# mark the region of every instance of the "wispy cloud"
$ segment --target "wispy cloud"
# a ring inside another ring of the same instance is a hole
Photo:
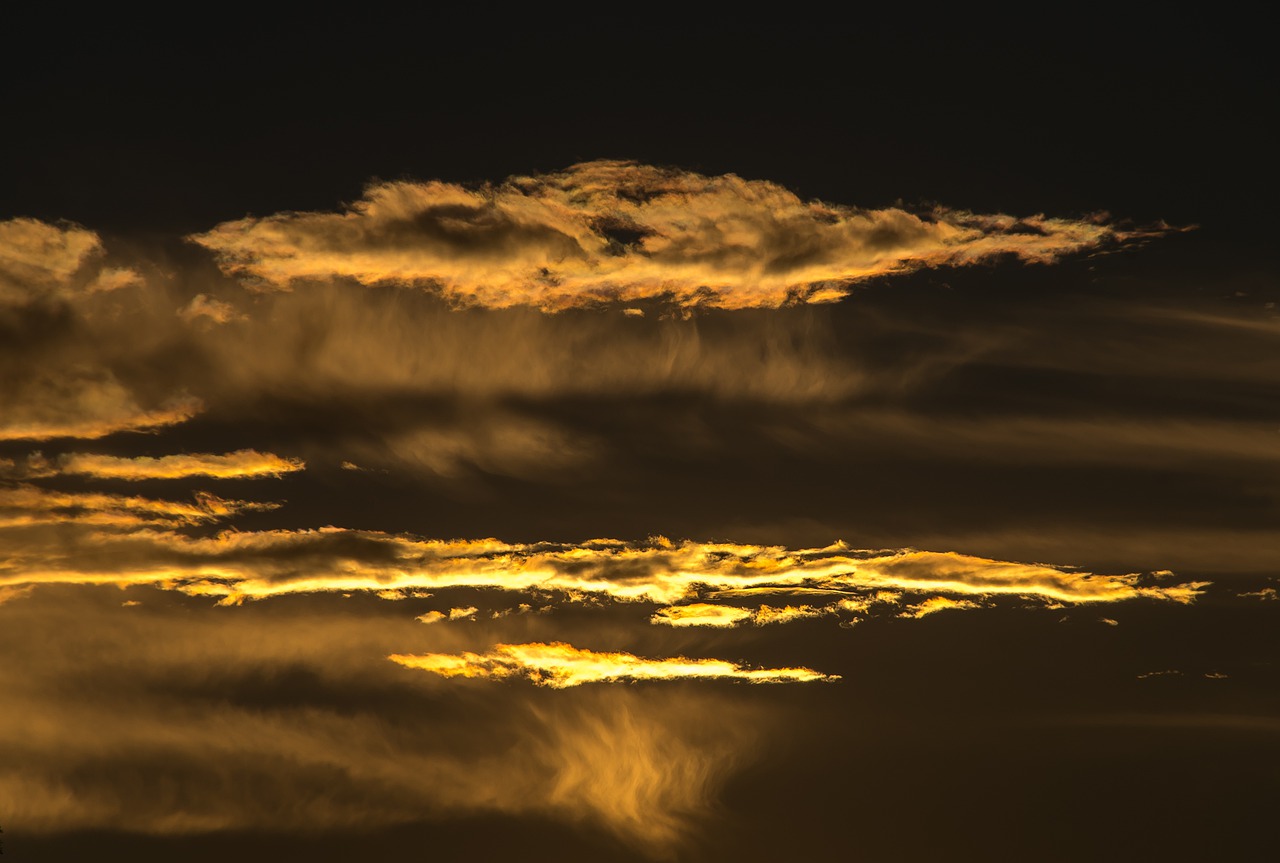
[[[47,489],[28,484],[0,486],[0,528],[20,528],[34,525],[103,526],[133,529],[138,531],[111,535],[143,542],[153,540],[162,543],[177,536],[164,530],[218,521],[241,513],[275,508],[279,504],[225,499],[206,492],[195,492],[191,502],[163,500],[145,497],[86,492],[66,492]],[[27,565],[41,567],[38,561],[63,557],[54,550],[58,543],[56,537],[45,537],[49,544],[43,553],[24,543],[32,557],[27,559]],[[22,556],[15,555],[0,569],[15,574],[22,570]],[[96,534],[88,533],[82,539],[92,544]],[[98,537],[98,542],[109,542],[105,537]],[[77,578],[66,572],[73,584]]]
[[[202,453],[153,457],[125,458],[86,453],[72,453],[61,456],[57,461],[58,468],[62,473],[87,475],[98,478],[132,480],[181,478],[199,476],[219,479],[277,477],[285,473],[302,470],[305,466],[303,460],[245,449],[221,455]]]
[[[403,535],[329,527],[316,530],[226,531],[211,537],[193,537],[169,528],[85,534],[73,551],[49,540],[31,545],[7,564],[3,583],[127,581],[140,584],[163,584],[190,594],[216,596],[226,604],[294,593],[441,589],[446,587],[554,591],[668,605],[696,598],[704,591],[820,589],[827,592],[862,596],[890,591],[918,591],[962,597],[1019,596],[1069,603],[1113,602],[1141,598],[1191,603],[1206,582],[1172,582],[1172,574],[1099,575],[1043,565],[994,560],[954,553],[859,551],[838,543],[818,550],[657,539],[641,542],[598,540],[580,544],[511,544],[495,540],[429,540]],[[0,504],[12,526],[61,520],[124,525],[203,523],[270,506],[201,495],[193,505],[121,496],[51,492],[28,485],[0,490]],[[760,621],[816,614],[804,607],[754,613]],[[57,559],[61,564],[51,572],[45,558]]]
[[[40,371],[13,386],[4,413],[0,417],[0,440],[41,440],[59,438],[95,439],[126,431],[151,431],[183,422],[200,411],[200,401],[190,396],[174,396],[153,407],[140,406],[135,395],[108,370],[79,366],[54,372],[48,370]]]
[[[362,199],[342,213],[285,213],[224,223],[191,239],[217,253],[224,267],[263,288],[286,289],[305,280],[345,278],[364,283],[427,284],[458,304],[500,308],[526,304],[550,311],[602,302],[668,298],[684,306],[775,307],[791,302],[820,302],[840,299],[857,281],[920,267],[969,264],[1005,254],[1042,263],[1125,236],[1101,221],[983,214],[940,208],[921,215],[894,208],[874,210],[803,200],[778,184],[621,162],[598,161],[579,164],[559,173],[513,179],[472,189],[444,182],[392,182],[371,186]]]
[[[752,668],[719,659],[693,659],[682,657],[650,659],[623,652],[599,652],[577,648],[562,642],[509,645],[500,643],[484,654],[465,652],[457,654],[436,653],[415,655],[393,654],[387,658],[406,667],[424,670],[446,677],[493,679],[524,677],[538,685],[563,689],[587,683],[650,680],[703,679],[735,679],[755,683],[831,681],[839,678],[806,668]]]
[[[804,618],[819,617],[840,610],[850,610],[838,602],[827,606],[797,605],[772,606],[766,604],[754,609],[706,603],[689,603],[659,608],[650,619],[651,623],[680,627],[730,627],[749,622],[758,625],[789,622]],[[786,593],[785,588],[775,592]]]

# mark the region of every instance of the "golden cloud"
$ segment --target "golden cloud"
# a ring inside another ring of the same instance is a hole
[[[901,612],[899,616],[917,619],[941,611],[955,609],[970,609],[980,607],[977,603],[969,600],[960,600],[942,596],[937,596],[911,606]]]
[[[108,370],[86,367],[40,372],[23,381],[8,396],[10,400],[0,416],[0,440],[38,440],[64,437],[84,439],[95,439],[126,431],[150,431],[183,422],[198,412],[201,406],[197,399],[187,396],[177,396],[153,407],[141,407],[134,395]]]
[[[696,626],[715,627],[730,627],[751,618],[752,613],[749,609],[731,606],[703,603],[691,603],[660,608],[651,618],[651,623],[680,627]]]
[[[640,693],[629,687],[585,687],[557,692],[508,687],[474,694],[460,720],[420,707],[425,675],[410,675],[384,658],[417,625],[337,601],[305,609],[275,609],[268,627],[253,613],[240,614],[195,603],[152,602],[146,592],[130,591],[143,604],[122,610],[119,591],[83,589],[31,596],[18,608],[0,605],[0,655],[23,659],[0,664],[0,686],[8,699],[0,717],[0,739],[7,743],[6,769],[0,772],[0,809],[31,833],[103,829],[169,835],[220,830],[306,830],[323,823],[363,830],[448,813],[510,813],[597,824],[630,844],[668,852],[714,812],[716,792],[728,775],[758,752],[757,737],[776,717],[731,692],[672,687]],[[312,700],[300,705],[286,683],[270,707],[234,696],[255,691],[262,674],[281,679],[305,667]],[[446,629],[429,633],[438,649],[453,648]],[[59,649],[31,651],[30,644],[47,642],[52,632]],[[318,789],[316,776],[340,775],[342,780]],[[386,694],[371,703],[351,692]]]
[[[698,626],[703,627],[730,627],[746,622],[762,625],[788,622],[803,618],[816,617],[831,613],[840,606],[787,605],[779,607],[762,605],[755,609],[705,603],[690,603],[660,608],[650,619],[651,623],[680,627]]]
[[[102,243],[94,232],[74,226],[57,226],[26,217],[0,222],[0,303],[25,303],[40,297],[60,294],[67,289],[72,278],[86,261],[102,251]]]
[[[1005,254],[1040,263],[1127,236],[1097,221],[981,214],[941,208],[920,216],[895,208],[869,210],[802,199],[778,184],[614,161],[580,163],[560,173],[511,179],[473,189],[442,182],[390,182],[369,186],[363,198],[341,213],[285,213],[224,223],[191,239],[216,253],[223,268],[263,288],[288,289],[300,281],[345,278],[367,285],[386,283],[431,285],[456,304],[500,308],[526,304],[549,312],[610,301],[668,298],[684,306],[714,305],[726,308],[777,307],[790,302],[825,302],[839,299],[858,281],[920,267],[969,264]]]
[[[204,492],[195,492],[193,502],[169,501],[144,497],[97,493],[55,491],[27,484],[17,484],[10,486],[0,486],[0,529],[38,525],[69,525],[74,524],[128,528],[189,526],[222,520],[244,512],[270,510],[279,504],[230,500]],[[161,543],[178,535],[144,531],[125,535],[136,541],[154,540]],[[86,542],[95,543],[95,534],[84,536]],[[67,573],[73,583],[79,580]],[[11,566],[20,558],[10,559]],[[99,580],[91,577],[89,583]],[[36,551],[37,560],[42,554]]]
[[[754,669],[719,659],[692,659],[684,657],[650,659],[623,652],[599,652],[577,648],[561,642],[508,645],[500,643],[484,654],[465,652],[458,654],[433,653],[416,655],[392,654],[387,658],[404,666],[428,671],[447,678],[455,677],[493,679],[523,676],[538,685],[561,689],[588,683],[648,680],[705,679],[736,679],[756,683],[831,681],[839,678],[806,668]]]
[[[208,454],[173,455],[155,458],[149,457],[124,458],[84,453],[71,453],[60,457],[56,462],[62,473],[88,475],[98,478],[131,480],[179,478],[201,476],[221,479],[271,477],[304,469],[305,463],[299,459],[282,457],[269,453],[262,453],[252,449],[245,449],[222,455]]]
[[[12,527],[65,520],[135,527],[131,532],[87,532],[70,555],[61,542],[46,550],[37,543],[26,554],[11,558],[0,583],[125,581],[141,584],[162,584],[192,595],[214,596],[228,604],[279,595],[318,592],[434,590],[444,588],[488,588],[516,592],[551,591],[671,606],[707,591],[820,590],[825,593],[896,602],[902,590],[970,597],[1007,595],[1068,603],[1113,602],[1141,598],[1191,603],[1207,582],[1168,583],[1171,573],[1099,575],[1046,565],[994,560],[955,553],[855,551],[840,543],[819,550],[655,539],[640,543],[598,539],[574,546],[550,543],[510,544],[495,540],[428,540],[402,535],[327,527],[316,530],[226,531],[210,537],[192,537],[164,525],[204,523],[272,505],[229,501],[206,495],[189,504],[119,496],[48,492],[29,485],[0,490],[0,511]],[[753,612],[758,622],[817,615],[811,605]],[[675,611],[657,622],[670,623],[682,614]],[[692,614],[726,614],[702,608]]]

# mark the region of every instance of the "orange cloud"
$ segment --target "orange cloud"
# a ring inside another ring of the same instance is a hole
[[[465,652],[458,654],[437,653],[416,655],[392,654],[388,658],[403,666],[429,671],[444,677],[495,679],[517,676],[526,678],[538,685],[561,689],[586,683],[699,678],[739,679],[754,683],[829,681],[839,678],[803,668],[754,669],[718,659],[692,659],[681,657],[649,659],[623,652],[598,652],[576,648],[564,642],[499,645],[484,654]]]
[[[59,295],[68,289],[71,281],[83,264],[102,251],[102,243],[94,232],[74,226],[58,226],[28,218],[18,218],[0,222],[0,302],[24,303],[43,296]]]
[[[621,162],[598,161],[579,164],[559,173],[510,180],[473,189],[442,182],[391,182],[370,186],[362,199],[341,213],[285,213],[224,223],[191,239],[216,253],[223,267],[262,288],[287,289],[301,281],[344,277],[363,284],[392,283],[429,285],[457,304],[501,308],[527,304],[549,312],[610,301],[669,298],[684,306],[775,307],[791,302],[825,302],[839,299],[858,281],[920,267],[969,264],[1005,254],[1040,263],[1126,236],[1098,221],[979,214],[941,208],[920,216],[896,208],[869,210],[802,199],[778,184]]]
[[[691,603],[660,608],[650,619],[651,623],[680,627],[700,626],[705,627],[730,627],[746,622],[762,625],[788,622],[799,619],[820,616],[831,613],[838,605],[827,607],[807,605],[794,606],[788,605],[779,607],[762,605],[754,609],[704,603]]]
[[[168,527],[203,524],[228,518],[243,512],[270,510],[279,504],[230,500],[202,492],[195,492],[193,502],[169,501],[142,497],[97,493],[55,491],[27,484],[13,486],[0,486],[0,528],[52,524],[76,524],[132,528],[154,525]],[[135,541],[160,541],[175,534],[142,532],[134,535]],[[85,542],[95,543],[94,535],[86,535]],[[70,573],[66,573],[71,582],[79,581]],[[10,562],[11,566],[21,559],[14,556]],[[37,550],[36,560],[43,558]],[[100,538],[96,542],[108,541]]]
[[[752,617],[751,610],[738,607],[704,603],[691,603],[660,608],[650,619],[652,623],[680,627],[700,626],[715,627],[731,627]]]
[[[1142,598],[1190,604],[1206,582],[1167,583],[1172,574],[1097,575],[1063,568],[988,559],[954,553],[856,551],[840,543],[820,550],[652,539],[642,544],[598,539],[577,545],[504,543],[497,540],[425,540],[410,536],[327,527],[317,530],[227,531],[211,537],[191,537],[164,525],[208,522],[266,506],[203,496],[193,505],[118,496],[55,493],[24,486],[0,491],[0,515],[8,508],[9,525],[66,521],[159,527],[84,535],[71,558],[60,543],[43,555],[38,545],[25,557],[13,557],[1,579],[10,584],[44,581],[161,583],[190,594],[217,597],[225,603],[307,592],[396,591],[478,587],[521,592],[535,590],[670,605],[698,597],[704,590],[790,592],[802,588],[896,604],[903,590],[947,594],[960,598],[1005,595],[1068,603],[1112,602]],[[752,613],[761,620],[816,615],[811,606]],[[45,556],[63,561],[54,571],[43,564]],[[676,612],[656,622],[670,623],[681,615]]]
[[[125,458],[83,453],[71,453],[58,458],[58,465],[62,473],[87,475],[99,478],[131,480],[179,478],[197,476],[216,478],[242,478],[277,477],[282,474],[304,469],[305,464],[302,460],[246,449],[222,455],[206,454],[173,455],[156,458],[147,457]]]
[[[976,603],[968,600],[959,600],[941,596],[937,596],[911,606],[900,613],[899,617],[920,618],[941,611],[955,609],[969,609],[981,607]]]
[[[81,366],[63,370],[39,372],[18,384],[0,416],[0,440],[38,440],[64,437],[84,439],[95,439],[123,431],[149,431],[183,422],[198,412],[201,406],[198,400],[188,396],[178,396],[151,408],[140,406],[134,395],[108,370]]]

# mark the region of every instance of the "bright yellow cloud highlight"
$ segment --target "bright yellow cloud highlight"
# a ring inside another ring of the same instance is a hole
[[[72,453],[58,458],[58,466],[63,473],[89,475],[97,478],[130,480],[182,478],[196,476],[215,478],[244,478],[277,477],[282,474],[304,469],[305,463],[301,460],[246,449],[222,455],[206,454],[173,455],[155,458],[149,457],[125,458],[83,453]]]
[[[149,526],[170,527],[177,525],[194,525],[221,520],[245,512],[275,509],[279,504],[229,500],[204,492],[196,492],[192,502],[169,501],[143,497],[96,493],[54,491],[27,484],[5,487],[0,485],[0,528],[48,524],[84,524],[138,529]],[[131,541],[162,543],[179,535],[150,530],[132,535]],[[96,544],[111,541],[104,537],[85,536],[85,541]]]
[[[730,606],[702,603],[692,603],[685,605],[671,606],[659,609],[651,618],[651,623],[680,627],[700,626],[711,627],[730,627],[751,618],[752,612],[748,609]]]
[[[955,609],[971,609],[980,607],[977,603],[967,600],[959,600],[941,596],[936,596],[905,609],[899,616],[918,619],[941,611]]]
[[[394,283],[430,285],[455,303],[499,308],[528,304],[549,311],[610,301],[626,302],[666,297],[686,306],[775,307],[791,302],[826,302],[841,299],[857,281],[920,267],[969,264],[1004,254],[1039,263],[1126,236],[1097,221],[979,214],[941,208],[920,216],[895,208],[871,210],[804,200],[775,183],[661,168],[627,162],[597,161],[576,165],[564,171],[470,189],[444,182],[391,182],[374,185],[343,213],[285,213],[224,223],[191,239],[216,253],[223,267],[264,288],[288,289],[304,280],[346,278],[363,284]]]
[[[495,679],[523,676],[538,685],[561,689],[588,683],[648,680],[705,679],[735,679],[755,683],[831,681],[839,678],[806,668],[754,669],[719,659],[692,659],[681,657],[650,659],[623,652],[598,652],[577,648],[561,642],[509,645],[500,643],[486,653],[441,654],[435,653],[416,655],[392,654],[387,658],[404,666],[428,671],[444,677]]]
[[[148,529],[87,533],[70,549],[61,538],[51,545],[27,545],[13,554],[0,573],[0,583],[125,581],[164,585],[194,595],[213,596],[228,604],[280,595],[326,591],[428,591],[446,588],[489,588],[515,592],[554,591],[671,606],[711,591],[820,590],[824,593],[895,603],[904,590],[965,597],[1019,596],[1066,603],[1113,602],[1141,598],[1190,603],[1206,582],[1170,583],[1171,574],[1098,575],[1045,565],[993,560],[948,552],[861,552],[839,543],[825,548],[806,549],[653,539],[645,542],[594,540],[578,545],[546,543],[510,544],[495,540],[425,540],[410,536],[327,527],[316,530],[226,531],[210,537],[192,537],[173,529],[176,525],[205,523],[273,505],[230,501],[204,494],[191,504],[122,496],[53,492],[27,485],[0,489],[0,524],[14,526],[76,521]],[[819,614],[808,605],[753,612],[759,622]],[[703,609],[685,613],[727,617],[733,613]],[[671,623],[683,613],[675,611],[656,622]]]

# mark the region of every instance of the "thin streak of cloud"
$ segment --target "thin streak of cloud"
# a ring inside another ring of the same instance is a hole
[[[650,659],[623,652],[599,652],[578,648],[562,642],[509,645],[500,643],[484,654],[465,652],[457,654],[433,653],[416,655],[392,654],[387,658],[406,667],[424,670],[448,678],[502,679],[512,677],[524,677],[537,685],[561,689],[588,683],[648,680],[705,679],[735,679],[755,683],[834,681],[838,676],[825,674],[806,668],[780,668],[756,669],[718,659],[693,659],[682,657]]]
[[[690,603],[683,605],[676,605],[658,609],[650,619],[652,623],[678,627],[731,627],[752,617],[751,609],[723,605],[704,603]]]
[[[225,604],[296,593],[440,589],[449,587],[553,591],[667,605],[698,597],[703,590],[816,587],[851,594],[916,591],[967,596],[1021,596],[1068,603],[1114,602],[1142,598],[1190,604],[1206,582],[1169,583],[1172,574],[1098,575],[1045,565],[993,560],[955,553],[858,551],[839,543],[819,550],[653,539],[646,542],[595,540],[578,545],[504,543],[496,539],[447,541],[333,527],[298,531],[225,531],[213,537],[192,537],[162,526],[166,523],[205,523],[264,506],[205,496],[192,505],[117,496],[56,493],[24,486],[0,491],[0,503],[14,525],[56,520],[66,513],[91,521],[96,515],[115,525],[157,523],[156,529],[86,534],[75,552],[38,546],[9,562],[3,583],[127,581],[140,584],[163,584],[188,594],[218,597]]]
[[[959,600],[942,596],[936,596],[928,599],[918,604],[908,607],[898,616],[918,619],[944,610],[965,609],[971,609],[981,607],[976,603],[969,600]]]
[[[199,476],[221,479],[228,478],[247,478],[278,477],[283,474],[304,469],[306,464],[300,459],[283,457],[250,449],[245,449],[221,455],[200,453],[159,457],[124,458],[85,453],[71,453],[60,457],[57,462],[62,473],[88,475],[96,478],[132,480],[155,479],[170,479]]]
[[[44,524],[102,526],[126,528],[190,526],[218,521],[246,512],[270,510],[279,504],[225,499],[206,492],[195,492],[193,502],[174,501],[101,493],[55,491],[27,484],[18,484],[13,486],[0,486],[0,527],[19,527]],[[154,534],[132,533],[133,538],[178,536],[161,532]],[[91,535],[85,537],[86,541],[95,541]]]
[[[759,626],[777,623],[785,623],[800,619],[818,617],[832,613],[839,607],[838,603],[830,606],[794,605],[774,606],[762,605],[755,609],[705,603],[690,603],[659,608],[650,619],[651,623],[679,627],[711,627],[726,628],[748,623]]]
[[[684,306],[777,307],[790,302],[826,302],[840,299],[859,281],[921,267],[970,264],[1007,254],[1038,264],[1129,236],[1099,221],[983,214],[939,208],[921,217],[896,208],[873,210],[803,200],[778,184],[621,162],[599,161],[579,164],[564,171],[470,189],[443,182],[395,182],[376,184],[343,213],[285,213],[224,223],[190,239],[216,253],[223,268],[264,289],[289,289],[300,281],[346,277],[367,285],[386,283],[430,285],[458,304],[501,308],[528,304],[548,312],[612,301],[670,298]]]

